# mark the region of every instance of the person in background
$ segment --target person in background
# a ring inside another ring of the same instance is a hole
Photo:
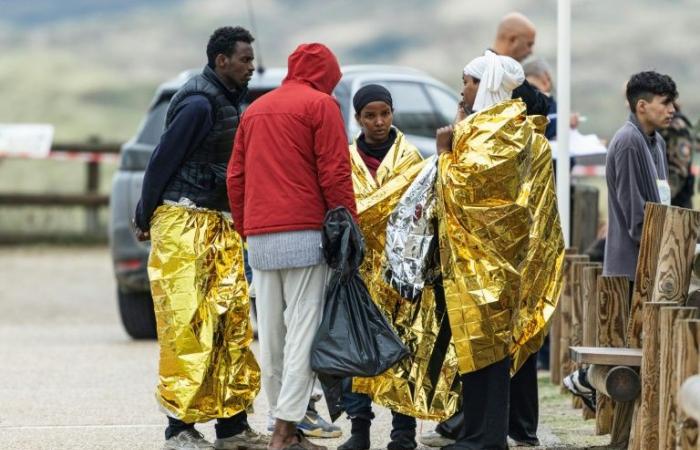
[[[668,164],[669,176],[668,180],[671,190],[671,205],[692,209],[692,198],[695,178],[691,170],[693,153],[698,150],[698,141],[697,136],[689,119],[681,111],[677,101],[674,105],[676,111],[669,127],[658,131],[666,142],[666,155]]]
[[[554,89],[550,67],[543,59],[537,58],[523,64],[526,80],[540,91],[549,97],[547,116],[549,120],[545,133],[545,137],[550,140],[556,140],[557,126],[557,105],[556,100],[553,95],[553,89]],[[578,127],[580,116],[575,112],[571,114],[570,122],[570,126],[573,130]]]
[[[609,145],[606,157],[606,180],[608,192],[608,224],[603,267],[603,276],[626,276],[630,284],[629,294],[631,300],[644,218],[644,209],[647,202],[660,203],[670,205],[672,196],[668,180],[668,167],[666,159],[666,144],[659,131],[669,128],[674,118],[675,110],[674,103],[678,95],[675,82],[669,76],[652,71],[633,74],[626,86],[626,98],[631,111],[627,121],[615,134]],[[571,393],[580,397],[591,409],[595,410],[595,391],[588,381],[586,369],[579,369],[563,379],[563,384]]]

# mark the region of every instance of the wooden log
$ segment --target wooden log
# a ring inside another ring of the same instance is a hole
[[[641,391],[641,383],[639,375],[637,371],[627,366],[617,366],[591,365],[588,370],[587,374],[587,378],[591,385],[599,391],[614,400],[623,402],[635,400]]]
[[[560,376],[561,380],[572,372],[572,363],[569,356],[569,340],[571,335],[572,281],[572,265],[574,262],[589,261],[588,255],[566,255],[564,260],[563,271],[564,283],[560,300],[561,309],[560,336],[560,357],[559,361],[560,367]],[[562,385],[561,389],[562,393],[567,393],[566,389]]]
[[[650,300],[653,291],[661,241],[660,237],[663,231],[667,208],[665,205],[654,203],[646,203],[645,212],[635,277],[630,315],[627,332],[627,345],[634,348],[641,348],[642,318],[642,307],[644,303]]]
[[[686,306],[691,307],[700,308],[700,290],[695,290],[691,292],[690,292],[686,301]]]
[[[677,320],[674,326],[674,342],[676,346],[677,362],[675,373],[675,381],[676,389],[679,390],[685,380],[691,376],[698,373],[700,337],[700,320],[692,319]],[[694,449],[698,443],[698,430],[696,421],[686,419],[689,419],[679,407],[678,414],[677,424],[683,424],[677,428],[678,432],[677,448],[686,449]]]
[[[597,329],[596,342],[598,347],[624,347],[626,342],[625,336],[628,317],[629,280],[625,277],[601,277],[597,281]],[[610,398],[601,393],[597,398],[596,407],[596,433],[600,435],[611,433],[611,444],[627,443],[630,428],[624,429],[624,421],[619,418],[615,422],[616,407]]]
[[[671,301],[679,304],[684,303],[687,297],[695,247],[700,227],[700,212],[687,209],[651,203],[647,203],[635,281],[631,321],[628,328],[628,345],[639,348],[641,344],[641,315],[637,313],[644,302],[651,300],[656,302],[663,301]]]
[[[696,318],[698,314],[697,308],[687,307],[672,307],[661,309],[659,318],[660,340],[659,415],[659,450],[675,447],[676,439],[676,401],[677,395],[674,374],[677,361],[673,338],[674,324],[677,320]]]
[[[659,319],[661,307],[675,306],[675,302],[645,302],[643,309],[643,332],[644,344],[642,350],[642,364],[641,368],[642,388],[641,400],[636,425],[640,437],[639,444],[643,443],[644,448],[658,449],[659,429],[659,393],[658,389],[660,372],[659,357]]]

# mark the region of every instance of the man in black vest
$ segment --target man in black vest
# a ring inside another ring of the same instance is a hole
[[[159,382],[156,398],[168,417],[169,425],[165,431],[166,449],[266,449],[269,439],[253,431],[247,423],[246,409],[251,406],[260,386],[260,369],[249,347],[252,337],[246,281],[243,272],[242,243],[231,223],[226,185],[226,171],[241,113],[240,105],[254,71],[253,36],[241,27],[222,27],[213,32],[207,46],[208,63],[200,74],[187,81],[172,99],[166,117],[166,128],[149,162],[144,177],[141,199],[137,207],[134,222],[137,238],[152,241],[148,270],[157,321],[160,349]],[[195,423],[207,421],[217,419],[215,444],[208,443],[194,427]]]

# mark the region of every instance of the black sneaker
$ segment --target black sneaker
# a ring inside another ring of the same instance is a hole
[[[596,410],[596,394],[595,390],[586,379],[586,369],[578,369],[563,379],[563,386],[574,395],[582,399],[582,400],[587,407],[594,411]]]

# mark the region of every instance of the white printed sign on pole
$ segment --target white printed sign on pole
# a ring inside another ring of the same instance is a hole
[[[0,124],[0,156],[5,156],[35,158],[44,158],[48,156],[50,152],[54,133],[54,129],[53,125],[47,124]]]

